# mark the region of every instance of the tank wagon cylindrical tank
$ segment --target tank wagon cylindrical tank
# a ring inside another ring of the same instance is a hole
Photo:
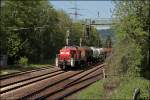
[[[104,61],[105,59],[105,52],[103,48],[98,48],[99,54],[99,58],[100,62]]]
[[[91,48],[93,53],[92,58],[93,59],[92,62],[97,63],[95,62],[100,62],[104,61],[106,52],[106,50],[102,48],[90,47]]]

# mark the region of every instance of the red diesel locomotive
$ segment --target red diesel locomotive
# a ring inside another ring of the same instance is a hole
[[[79,49],[78,51],[76,47],[70,47],[64,46],[66,47],[62,48],[56,58],[56,66],[58,66],[64,69],[67,67],[65,66],[69,66],[74,67],[75,65],[75,61],[76,61],[81,58],[79,57],[81,56],[80,53]]]

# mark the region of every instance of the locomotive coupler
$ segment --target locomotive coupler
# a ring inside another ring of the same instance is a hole
[[[64,58],[63,65],[67,65],[67,62]]]

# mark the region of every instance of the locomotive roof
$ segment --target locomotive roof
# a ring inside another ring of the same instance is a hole
[[[93,47],[83,46],[82,47],[76,46],[66,46],[64,47],[60,50],[68,49],[73,50],[80,49],[84,49],[88,50],[93,49],[97,49]]]
[[[66,46],[61,49],[77,49],[79,47],[77,46]]]

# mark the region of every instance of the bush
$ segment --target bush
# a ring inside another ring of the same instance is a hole
[[[114,52],[112,56],[111,55],[111,59],[106,60],[109,65],[109,74],[125,74],[133,76],[139,76],[141,68],[141,61],[142,59],[141,50],[140,46],[128,40],[128,43],[127,40],[123,41],[120,41],[120,43],[116,44],[114,48]]]
[[[28,58],[26,57],[21,57],[19,61],[19,64],[22,65],[28,65]]]

